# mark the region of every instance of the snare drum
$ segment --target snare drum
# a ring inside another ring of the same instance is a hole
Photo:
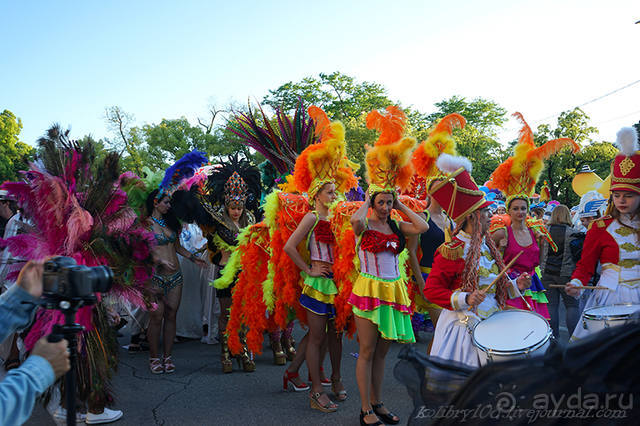
[[[614,305],[599,306],[586,309],[583,314],[583,328],[592,332],[597,332],[607,328],[625,324],[632,314],[640,310],[640,304],[612,304]]]
[[[480,364],[484,365],[489,362],[496,362],[530,357],[534,355],[544,354],[549,346],[552,333],[551,329],[545,318],[534,312],[519,310],[506,310],[496,312],[486,319],[477,323],[473,330],[472,339],[480,359]]]

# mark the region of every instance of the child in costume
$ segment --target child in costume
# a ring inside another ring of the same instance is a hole
[[[306,361],[312,381],[310,407],[325,412],[335,412],[337,407],[322,390],[321,374],[320,369],[322,343],[327,339],[332,368],[331,384],[333,392],[339,401],[346,400],[347,394],[341,381],[340,364],[342,353],[342,333],[336,331],[333,320],[335,315],[334,297],[339,292],[333,280],[333,270],[335,239],[328,219],[330,206],[337,198],[337,191],[343,194],[357,185],[357,180],[345,155],[344,127],[338,122],[330,123],[326,115],[319,108],[311,106],[308,113],[315,120],[316,134],[320,136],[320,141],[306,148],[297,159],[293,179],[298,191],[307,194],[312,210],[304,216],[285,244],[284,251],[301,271],[303,282],[299,303],[306,311],[306,321],[309,327],[306,350]],[[298,251],[298,245],[304,241],[306,250],[302,253]],[[308,250],[309,262],[302,257]]]
[[[441,245],[437,250],[433,265],[425,284],[425,297],[443,308],[436,327],[430,355],[475,367],[479,367],[479,358],[473,345],[470,331],[474,323],[485,319],[495,312],[504,308],[507,299],[521,297],[518,288],[523,289],[530,285],[530,278],[523,274],[517,278],[517,285],[504,275],[490,289],[489,286],[505,267],[502,257],[491,239],[486,237],[489,225],[488,207],[492,202],[486,200],[470,175],[471,163],[465,158],[442,154],[437,162],[437,167],[446,173],[446,177],[432,187],[430,195],[441,204],[457,225],[452,240]]]
[[[602,272],[597,285],[605,287],[611,290],[594,290],[585,305],[585,310],[593,307],[625,303],[640,304],[640,152],[638,148],[638,136],[634,128],[628,127],[620,130],[617,135],[617,141],[621,151],[614,158],[612,166],[611,195],[606,215],[592,222],[589,226],[584,243],[581,257],[566,289],[567,293],[575,297],[580,295],[580,286],[588,284],[600,261]],[[577,340],[592,334],[589,330],[582,326],[582,316],[570,340]]]
[[[415,146],[415,139],[403,136],[406,120],[405,114],[397,107],[388,107],[384,114],[374,110],[367,115],[367,128],[380,130],[380,135],[373,148],[369,149],[366,155],[367,174],[369,179],[369,187],[366,200],[351,218],[353,232],[358,239],[357,250],[360,272],[354,283],[349,300],[352,307],[359,339],[359,354],[356,366],[356,373],[361,403],[360,424],[379,424],[379,417],[392,424],[398,424],[399,418],[383,406],[381,393],[385,357],[392,341],[411,343],[415,341],[411,323],[410,301],[407,290],[406,274],[402,271],[404,264],[399,255],[405,251],[406,236],[417,235],[429,229],[426,222],[397,199],[397,188],[407,188],[414,172],[410,162],[411,149]],[[408,216],[409,222],[397,222],[389,217],[393,208]],[[367,213],[372,208],[371,218],[367,219]]]
[[[549,320],[549,314],[547,306],[548,301],[536,269],[539,265],[540,251],[538,239],[544,237],[555,251],[555,245],[542,221],[528,217],[530,198],[544,166],[543,160],[569,145],[576,153],[580,148],[573,140],[566,138],[552,140],[539,147],[535,146],[533,133],[520,113],[513,114],[523,123],[518,142],[514,149],[514,155],[501,164],[493,173],[487,186],[501,190],[507,198],[506,203],[507,217],[497,215],[492,217],[491,237],[503,252],[504,261],[508,263],[522,252],[509,271],[509,276],[514,279],[524,273],[531,277],[531,288],[527,289],[523,298],[507,300],[508,304],[520,309],[533,310]]]
[[[435,327],[441,308],[437,305],[427,301],[423,298],[425,281],[431,269],[436,250],[446,239],[446,234],[450,235],[454,224],[437,200],[430,198],[429,206],[424,217],[429,226],[428,230],[417,238],[408,238],[408,245],[412,270],[419,292],[415,302],[415,311],[412,319],[414,326],[414,335],[416,331],[416,318],[426,313]],[[427,193],[432,186],[438,183],[443,176],[442,172],[436,167],[437,158],[443,153],[455,155],[455,142],[452,136],[454,128],[464,128],[466,121],[460,114],[449,114],[442,119],[429,135],[427,139],[419,145],[413,153],[412,163],[416,171],[415,177],[424,179],[423,185]],[[420,260],[417,256],[418,243],[421,251]]]

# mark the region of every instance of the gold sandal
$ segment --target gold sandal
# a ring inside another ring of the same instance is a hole
[[[327,413],[332,412],[336,412],[338,407],[335,403],[330,400],[327,404],[323,405],[318,399],[325,393],[315,392],[317,393],[310,393],[310,408],[318,410]]]

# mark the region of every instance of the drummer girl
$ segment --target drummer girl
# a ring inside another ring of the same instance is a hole
[[[595,290],[586,302],[585,311],[591,307],[625,303],[640,304],[640,151],[638,151],[638,137],[634,128],[629,127],[620,129],[617,135],[617,141],[622,151],[614,158],[611,185],[611,195],[606,215],[590,224],[585,239],[581,258],[566,288],[567,293],[575,297],[580,295],[580,286],[588,284],[599,261],[602,267],[602,273],[597,285],[611,290]],[[588,336],[591,332],[582,326],[580,321],[571,339],[576,340]]]
[[[441,245],[437,250],[431,271],[426,281],[424,293],[427,299],[437,304],[443,308],[437,323],[430,355],[476,367],[480,366],[480,360],[472,342],[470,331],[473,324],[484,319],[504,308],[508,299],[521,296],[513,281],[504,274],[500,275],[505,266],[499,251],[487,233],[489,225],[488,207],[492,202],[484,200],[484,193],[478,189],[469,172],[470,164],[466,159],[443,154],[438,160],[438,167],[449,175],[430,189],[430,196],[439,202],[457,225],[452,240]],[[530,278],[526,272],[517,278],[517,287],[522,290],[530,286]]]

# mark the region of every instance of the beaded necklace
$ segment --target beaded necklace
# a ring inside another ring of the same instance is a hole
[[[152,220],[160,226],[162,227],[166,227],[166,223],[164,219],[158,219],[152,216],[151,215]]]

